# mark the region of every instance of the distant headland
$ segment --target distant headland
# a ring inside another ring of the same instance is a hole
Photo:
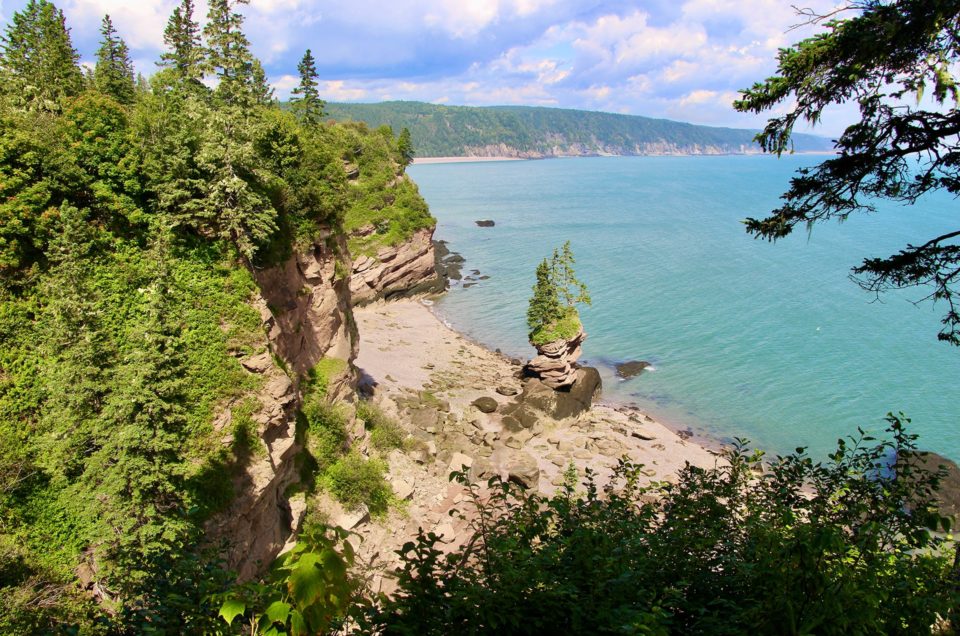
[[[386,125],[398,132],[408,128],[418,158],[489,157],[524,159],[581,156],[705,155],[758,154],[762,151],[754,139],[756,130],[702,126],[688,123],[630,115],[556,108],[513,106],[476,107],[450,106],[408,101],[394,101],[370,104],[327,103],[327,115],[337,121],[361,121],[374,128]],[[793,137],[795,152],[831,152],[834,146],[829,138],[798,134]]]

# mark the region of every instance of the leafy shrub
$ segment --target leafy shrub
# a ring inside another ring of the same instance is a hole
[[[924,634],[959,601],[942,540],[931,535],[928,525],[946,525],[929,506],[938,477],[901,462],[891,471],[890,456],[908,458],[915,450],[914,437],[904,433],[900,419],[889,415],[891,439],[868,447],[863,436],[849,444],[842,441],[827,463],[816,463],[802,451],[778,459],[760,476],[762,452],[748,453],[741,441],[711,470],[687,465],[676,484],[638,485],[640,466],[621,460],[612,483],[601,491],[588,471],[582,496],[569,483],[549,499],[493,478],[489,500],[471,485],[475,537],[448,555],[438,550],[438,536],[425,532],[402,548],[398,593],[373,612],[365,629],[400,634],[494,633],[501,634],[624,634],[863,633]],[[453,473],[466,485],[465,474]]]
[[[392,491],[385,478],[387,467],[386,462],[378,458],[366,459],[355,451],[351,451],[328,468],[323,477],[323,485],[348,509],[355,509],[366,503],[372,515],[382,514],[387,511],[391,497]]]
[[[370,441],[373,447],[380,452],[402,447],[405,434],[400,425],[375,404],[366,400],[360,400],[357,404],[357,416],[363,420],[367,429],[370,433]]]

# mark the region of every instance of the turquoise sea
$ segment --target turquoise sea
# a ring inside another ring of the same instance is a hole
[[[821,457],[859,426],[875,433],[883,430],[885,413],[901,411],[911,418],[921,446],[960,461],[960,349],[936,341],[942,307],[912,303],[926,294],[920,289],[875,298],[848,280],[849,269],[865,257],[887,255],[956,227],[957,200],[937,195],[910,208],[883,204],[877,214],[853,216],[842,224],[829,222],[771,245],[746,235],[739,220],[774,209],[794,170],[824,157],[729,156],[725,157],[655,157],[558,159],[539,161],[414,165],[409,170],[438,220],[437,236],[466,258],[464,275],[476,270],[490,278],[469,287],[455,286],[435,307],[456,330],[511,355],[530,357],[524,318],[537,263],[569,238],[576,256],[578,276],[589,285],[594,305],[581,311],[588,335],[583,357],[604,375],[604,400],[636,404],[669,424],[721,440],[741,436],[770,451],[781,453],[802,445]],[[616,380],[611,364],[630,359],[650,360],[656,370],[627,381]],[[476,227],[476,219],[494,219],[494,228]]]

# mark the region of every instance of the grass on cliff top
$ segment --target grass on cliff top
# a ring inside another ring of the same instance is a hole
[[[566,315],[561,318],[530,333],[529,338],[531,343],[537,346],[544,345],[559,340],[569,340],[576,336],[581,328],[581,323],[578,312],[575,308],[571,307],[567,311]]]

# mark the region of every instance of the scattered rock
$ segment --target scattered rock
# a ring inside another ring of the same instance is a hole
[[[471,404],[477,408],[482,412],[487,414],[495,412],[498,407],[497,401],[490,397],[484,396],[474,400]]]
[[[414,491],[413,485],[406,481],[401,479],[396,479],[391,482],[392,488],[396,497],[401,501],[411,499]]]
[[[646,369],[651,366],[649,362],[645,361],[628,361],[626,362],[615,364],[616,375],[621,378],[628,379],[639,375]]]
[[[633,437],[639,439],[643,441],[653,441],[657,438],[651,435],[645,434],[639,431],[631,431],[630,434]]]
[[[460,452],[455,452],[452,457],[449,464],[449,469],[452,471],[462,471],[464,466],[468,469],[472,467],[474,462],[473,458]]]
[[[516,483],[525,488],[534,490],[538,488],[540,477],[540,472],[537,461],[533,456],[528,453],[521,451],[514,451],[507,456],[502,465],[508,480]]]
[[[370,517],[369,510],[365,504],[361,504],[359,508],[355,510],[346,512],[339,517],[335,523],[335,525],[346,530],[351,530],[369,521]]]
[[[496,223],[492,220],[488,219],[479,220],[475,221],[476,225],[479,227],[494,227]]]
[[[273,364],[272,358],[269,352],[265,351],[263,353],[241,360],[241,365],[250,372],[257,373],[263,373],[269,369]]]
[[[513,386],[507,385],[501,385],[497,387],[496,392],[501,395],[506,396],[513,396],[519,394],[519,389]]]

